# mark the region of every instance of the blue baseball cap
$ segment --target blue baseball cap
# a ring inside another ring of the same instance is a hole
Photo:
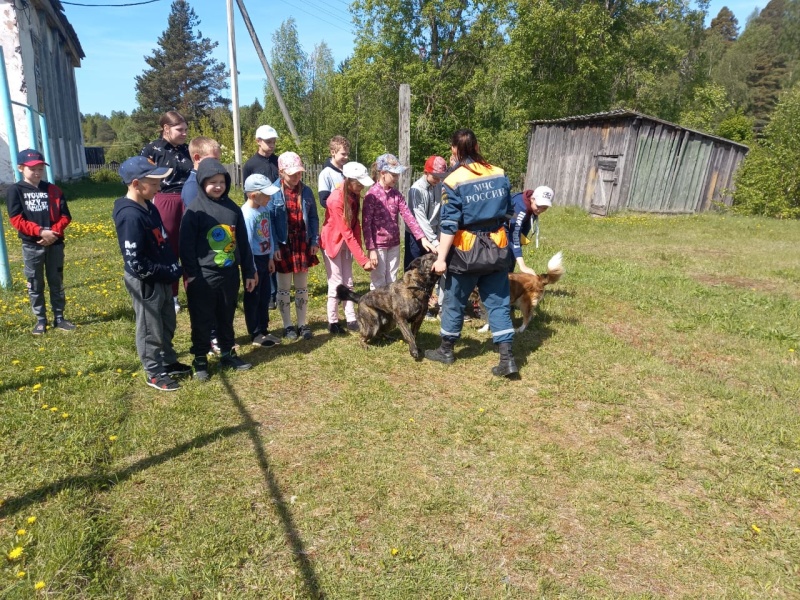
[[[277,182],[273,183],[267,177],[262,174],[254,173],[247,177],[244,183],[244,190],[246,193],[255,192],[261,192],[267,195],[273,195],[280,191],[280,188]]]
[[[143,156],[135,156],[124,161],[119,169],[119,174],[122,180],[126,185],[130,185],[134,180],[142,179],[147,177],[159,179],[165,178],[172,172],[172,168],[164,167],[159,167],[147,158]]]
[[[38,165],[49,165],[45,162],[43,154],[36,150],[32,149],[26,149],[18,153],[17,164],[19,165],[31,167]]]

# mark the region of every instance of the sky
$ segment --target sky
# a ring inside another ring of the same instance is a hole
[[[151,55],[166,27],[171,5],[171,0],[159,0],[145,5],[121,7],[87,7],[68,4],[66,0],[62,3],[66,15],[76,32],[86,55],[76,73],[80,109],[83,114],[97,113],[108,115],[114,110],[132,111],[136,106],[134,77],[141,74],[147,67],[143,57]],[[286,19],[294,16],[301,45],[309,55],[318,43],[324,40],[331,50],[337,64],[352,54],[354,42],[353,28],[347,0],[245,0],[245,5],[267,59],[271,57],[272,35]],[[247,105],[257,98],[263,103],[266,77],[251,40],[234,0],[236,54],[240,105]],[[220,0],[193,0],[191,4],[200,21],[199,30],[203,36],[219,43],[213,57],[228,65],[228,44],[226,3]],[[710,0],[707,23],[726,5],[732,10],[742,30],[752,10],[764,8],[768,0]],[[124,4],[142,0],[78,0],[85,4]],[[223,94],[231,97],[229,88]]]

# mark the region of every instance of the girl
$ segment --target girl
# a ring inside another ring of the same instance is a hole
[[[361,246],[361,228],[358,215],[362,189],[374,184],[363,165],[356,162],[348,162],[342,166],[343,181],[327,198],[326,213],[321,236],[321,244],[328,280],[328,329],[331,334],[347,333],[339,324],[338,308],[339,304],[336,291],[337,285],[344,283],[348,288],[353,289],[352,265],[353,257],[367,271],[373,271],[375,264],[363,252]],[[347,301],[345,305],[345,313],[348,329],[355,332],[359,329],[353,302]]]
[[[269,205],[271,220],[275,228],[273,235],[278,245],[274,257],[278,285],[277,304],[284,325],[284,337],[292,342],[301,336],[308,341],[314,335],[307,323],[308,292],[307,285],[309,268],[319,264],[317,253],[319,246],[317,205],[313,192],[301,182],[305,170],[301,159],[295,152],[285,152],[278,157],[281,191],[275,195]],[[291,316],[290,289],[293,282],[295,289],[295,303],[297,319],[297,329],[292,324]]]
[[[398,160],[392,153],[379,156],[373,166],[373,176],[377,181],[369,190],[364,199],[362,220],[365,246],[369,252],[369,258],[376,266],[371,272],[371,290],[389,285],[397,279],[400,254],[400,234],[397,216],[401,216],[414,237],[429,252],[434,251],[434,246],[428,241],[407,205],[402,195],[396,188],[400,175],[407,168],[400,165]]]

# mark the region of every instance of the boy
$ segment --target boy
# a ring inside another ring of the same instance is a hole
[[[238,271],[240,267],[247,292],[252,292],[257,284],[255,267],[241,210],[228,196],[231,180],[224,166],[217,159],[209,158],[199,164],[197,174],[200,190],[182,218],[180,232],[180,257],[187,280],[187,294],[191,328],[193,363],[196,379],[204,381],[209,378],[207,354],[211,348],[210,340],[211,326],[216,323],[217,337],[221,351],[220,367],[246,371],[253,366],[237,356],[233,347],[235,341],[233,323],[240,283]]]
[[[243,178],[246,180],[251,174],[258,173],[264,175],[269,181],[273,181],[277,180],[279,175],[278,171],[277,158],[274,154],[278,134],[274,128],[268,125],[263,125],[257,128],[255,136],[258,149],[256,153],[251,158],[247,160],[243,167]]]
[[[326,208],[326,202],[328,197],[335,188],[344,181],[344,177],[342,173],[342,168],[348,161],[350,147],[350,143],[344,136],[335,136],[330,140],[329,147],[331,158],[327,160],[318,178],[318,195],[321,207]]]
[[[62,192],[59,188],[43,179],[45,163],[43,155],[36,150],[26,149],[18,154],[18,169],[22,174],[23,180],[11,186],[7,193],[7,208],[11,225],[17,230],[22,243],[22,253],[30,303],[37,322],[32,332],[36,336],[44,334],[48,324],[44,292],[45,278],[49,287],[51,307],[53,311],[55,328],[72,332],[77,326],[64,318],[66,299],[63,283],[64,249],[64,231],[71,221],[71,216]]]
[[[280,191],[280,187],[271,182],[263,175],[257,173],[251,175],[245,180],[244,187],[246,202],[241,208],[255,264],[258,283],[253,292],[245,292],[243,300],[246,325],[254,346],[269,347],[274,346],[281,341],[268,333],[270,289],[270,275],[275,272],[274,255],[269,214],[267,207],[270,197]]]
[[[198,136],[191,140],[188,147],[191,158],[193,162],[193,169],[185,182],[181,192],[181,198],[185,210],[196,196],[199,189],[197,181],[196,173],[199,163],[206,158],[214,158],[220,161],[221,155],[221,148],[218,142],[210,137]]]
[[[162,391],[176,391],[180,386],[174,378],[191,374],[191,367],[179,362],[172,344],[176,324],[171,285],[180,278],[182,271],[168,241],[159,211],[151,201],[160,188],[161,180],[172,172],[172,168],[155,166],[146,157],[136,156],[127,160],[120,166],[119,173],[128,190],[126,195],[114,202],[113,217],[124,265],[123,280],[132,300],[136,322],[136,347],[149,386]]]

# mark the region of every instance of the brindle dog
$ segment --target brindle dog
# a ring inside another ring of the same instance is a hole
[[[416,336],[426,313],[432,292],[439,278],[431,269],[436,259],[436,254],[428,253],[412,261],[402,278],[388,286],[371,291],[360,296],[342,284],[337,287],[337,297],[343,301],[352,301],[358,304],[357,314],[362,346],[366,347],[367,342],[387,333],[397,326],[408,344],[411,356],[417,360],[422,356],[416,344]]]

